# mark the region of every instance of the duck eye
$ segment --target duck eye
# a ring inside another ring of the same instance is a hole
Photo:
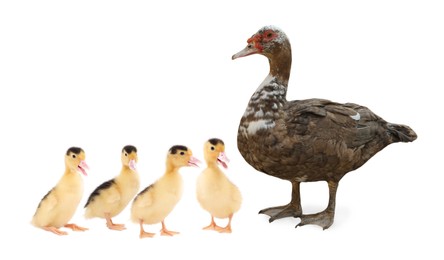
[[[128,156],[128,154],[126,153],[123,155]]]
[[[180,155],[184,155],[185,154],[182,150],[182,152],[180,152]]]
[[[73,153],[72,158],[76,158],[76,155],[74,154]]]
[[[268,33],[267,36],[267,38],[271,38],[273,34],[272,33]]]
[[[212,145],[211,150],[214,151],[215,149],[214,145],[213,147]]]

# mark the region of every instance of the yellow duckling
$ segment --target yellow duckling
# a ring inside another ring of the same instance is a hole
[[[214,138],[207,141],[204,146],[204,157],[208,167],[198,176],[196,188],[197,199],[203,209],[207,210],[211,215],[211,224],[203,229],[208,230],[215,230],[222,233],[232,233],[231,222],[234,213],[236,213],[240,208],[242,200],[241,194],[239,190],[225,175],[219,168],[218,165],[219,164],[226,168],[229,161],[225,153],[225,146],[223,141],[216,138]],[[214,220],[215,216],[217,218],[228,218],[228,224],[224,228],[217,226]]]
[[[165,218],[169,215],[181,198],[183,182],[181,175],[179,173],[179,169],[184,166],[198,166],[199,160],[192,156],[192,151],[185,146],[177,145],[169,149],[166,160],[166,169],[165,174],[154,183],[146,188],[137,195],[133,201],[131,212],[131,217],[132,221],[140,224],[140,238],[148,237],[152,237],[156,234],[145,232],[143,228],[143,224],[155,224],[161,222],[162,224],[161,235],[172,236],[179,233],[167,229],[164,222]]]
[[[80,148],[76,147],[72,147],[67,150],[65,157],[65,172],[55,187],[50,190],[43,198],[40,202],[34,215],[31,223],[35,226],[54,233],[58,235],[67,235],[67,232],[58,229],[62,227],[70,228],[74,231],[85,231],[87,228],[80,227],[75,224],[68,224],[74,214],[83,195],[83,180],[79,173],[80,171],[86,176],[87,174],[85,170],[89,168],[85,161],[85,152]]]
[[[136,164],[138,160],[136,147],[127,144],[122,150],[121,156],[122,166],[120,174],[116,177],[103,183],[94,190],[89,197],[85,206],[85,216],[87,219],[97,217],[106,219],[106,224],[109,229],[114,230],[124,230],[126,225],[113,223],[112,218],[118,215],[128,204],[138,192],[140,185],[139,175],[136,169]]]

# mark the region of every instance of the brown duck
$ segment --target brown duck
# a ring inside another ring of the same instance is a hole
[[[417,134],[409,127],[404,125],[388,123],[364,106],[351,103],[341,104],[322,99],[287,101],[286,96],[291,66],[291,46],[286,34],[281,30],[273,26],[267,26],[262,28],[247,41],[248,45],[231,58],[234,59],[254,54],[261,54],[268,58],[270,66],[269,74],[253,94],[240,121],[237,141],[239,151],[247,162],[258,171],[292,182],[292,199],[288,205],[263,209],[259,213],[270,216],[269,222],[286,217],[299,217],[301,221],[296,227],[311,224],[319,225],[325,230],[334,223],[335,200],[338,183],[345,174],[360,167],[378,152],[391,143],[415,141]],[[303,215],[300,199],[300,182],[327,181],[329,189],[329,200],[327,208],[323,211],[315,214]]]

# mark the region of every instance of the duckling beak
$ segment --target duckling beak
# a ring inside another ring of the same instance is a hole
[[[232,60],[236,60],[235,59],[247,56],[261,52],[255,47],[255,46],[254,42],[250,42],[244,49],[237,53],[232,56]]]
[[[188,162],[188,166],[200,167],[199,166],[198,164],[202,163],[201,162],[201,161],[196,158],[192,156],[191,156],[189,161]]]
[[[134,159],[133,159],[129,161],[129,168],[134,171],[137,171],[136,166],[137,163],[136,163]]]
[[[227,164],[228,164],[230,160],[228,158],[225,153],[226,152],[221,152],[218,157],[217,160],[218,163],[220,164],[226,169],[228,168]]]
[[[86,162],[82,160],[78,166],[78,168],[86,177],[87,175],[86,169],[90,170],[89,169],[89,167]]]

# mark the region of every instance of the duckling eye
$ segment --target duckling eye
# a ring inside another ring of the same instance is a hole
[[[126,153],[123,155],[128,156],[128,154]]]
[[[72,158],[76,158],[76,155],[74,154],[73,153]]]
[[[182,150],[182,152],[180,152],[180,155],[184,155],[185,154]]]
[[[212,145],[211,150],[214,151],[215,149],[214,145],[213,147]]]

